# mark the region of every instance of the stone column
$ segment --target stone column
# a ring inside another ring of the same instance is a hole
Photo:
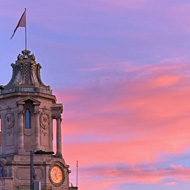
[[[62,142],[61,127],[61,120],[62,122],[61,116],[60,116],[56,118],[56,124],[57,122],[56,131],[56,137],[57,143],[56,141],[57,150],[56,155],[57,157],[61,157],[62,159]]]
[[[22,105],[18,105],[18,115],[19,119],[18,117],[19,123],[19,133],[18,140],[19,138],[18,143],[19,143],[18,145],[19,149],[23,150],[24,148],[24,106]]]
[[[39,110],[39,106],[35,106],[34,108],[35,120],[35,149],[38,150],[39,150],[40,142],[40,131],[39,116],[39,112],[40,114]]]

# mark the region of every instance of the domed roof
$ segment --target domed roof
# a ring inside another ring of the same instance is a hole
[[[1,86],[1,94],[6,94],[16,92],[27,92],[34,93],[39,92],[47,94],[52,94],[52,92],[50,86],[47,86],[42,82],[40,74],[41,65],[40,64],[36,62],[34,54],[30,54],[32,53],[28,50],[24,50],[23,52],[22,50],[22,54],[19,54],[15,63],[11,64],[13,71],[12,77],[10,81],[7,85],[3,86]]]

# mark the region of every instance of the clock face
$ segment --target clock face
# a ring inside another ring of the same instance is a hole
[[[55,166],[51,168],[50,173],[50,178],[53,183],[58,184],[62,182],[63,178],[63,173],[60,167],[59,166]]]

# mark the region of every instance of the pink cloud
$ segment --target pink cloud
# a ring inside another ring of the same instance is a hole
[[[126,72],[133,72],[131,73],[137,72],[137,73],[139,72],[147,74],[149,73],[154,74],[163,74],[165,72],[174,72],[178,73],[182,71],[184,75],[190,68],[189,65],[189,61],[187,60],[183,57],[176,57],[174,58],[168,58],[161,61],[157,63],[153,64],[149,64],[141,66],[142,67],[137,66],[136,67],[134,63],[132,63],[126,68]]]
[[[190,168],[186,168],[182,166],[178,166],[172,165],[165,169],[142,169],[138,167],[131,167],[123,165],[122,167],[112,166],[107,166],[99,165],[101,166],[96,166],[88,168],[84,168],[80,169],[80,188],[85,188],[86,184],[91,184],[92,190],[96,190],[97,188],[101,188],[113,190],[118,189],[118,186],[122,184],[130,183],[145,184],[162,184],[164,188],[164,186],[174,186],[180,182],[189,182],[190,180],[189,173],[190,175]],[[169,182],[168,180],[169,177]]]
[[[75,109],[67,110],[67,104],[65,104],[65,123],[70,126],[68,129],[71,130],[73,125],[75,131],[78,127],[78,129],[82,132],[87,129],[89,124],[91,127],[91,131],[98,131],[99,128],[94,127],[97,125],[100,126],[102,122],[104,126],[102,130],[110,128],[112,131],[111,125],[113,127],[116,123],[120,126],[124,125],[126,130],[128,130],[126,123],[133,125],[137,124],[143,120],[146,125],[146,119],[153,123],[159,122],[162,119],[171,119],[184,112],[188,110],[188,105],[186,102],[188,98],[184,99],[185,93],[189,94],[188,90],[180,89],[180,91],[173,89],[168,90],[167,87],[174,87],[180,83],[186,83],[177,75],[163,75],[150,80],[141,80],[142,84],[137,81],[132,84],[124,83],[119,84],[114,86],[106,92],[100,88],[95,89],[91,88],[86,90],[86,92],[82,90],[77,90],[72,92],[78,95],[78,101],[74,102],[72,106],[75,106]],[[182,99],[183,105],[178,100],[179,95]],[[80,103],[81,101],[84,105],[81,110]],[[176,104],[179,104],[176,109],[174,109]],[[116,130],[120,131],[121,127]],[[72,95],[68,96],[72,99]],[[135,118],[139,118],[138,120],[134,120]],[[98,95],[94,92],[97,91]],[[64,101],[64,95],[63,97],[63,103]],[[81,95],[82,99],[79,99]],[[107,95],[110,98],[106,98]],[[83,111],[86,114],[82,114]],[[182,112],[183,108],[185,110]]]
[[[156,88],[163,87],[168,87],[173,85],[177,83],[178,83],[181,78],[179,75],[162,75],[164,76],[160,76],[158,77],[154,80],[152,85]]]
[[[172,186],[178,184],[174,181],[170,182],[165,183],[165,185]]]
[[[170,154],[177,154],[182,153],[188,150],[190,144],[188,139],[190,138],[188,126],[181,128],[175,129],[174,125],[173,128],[164,131],[164,129],[156,135],[153,134],[152,137],[142,138],[138,140],[119,141],[117,142],[101,142],[75,143],[71,143],[65,144],[63,149],[65,153],[67,159],[69,159],[73,164],[76,159],[79,159],[82,166],[94,165],[98,163],[105,164],[128,163],[126,164],[134,165],[143,163],[144,164],[156,163],[156,162],[160,161],[160,155],[165,153]],[[174,135],[170,133],[172,129],[176,130]],[[180,132],[181,129],[184,132]],[[164,162],[165,158],[162,159]],[[88,156],[83,156],[86,154]]]
[[[67,89],[58,92],[58,101],[64,103],[65,111],[63,115],[63,139],[68,136],[71,141],[64,142],[63,147],[64,156],[69,164],[74,165],[76,160],[79,160],[81,168],[89,167],[95,165],[116,165],[120,163],[129,165],[132,169],[126,174],[122,169],[112,168],[111,173],[107,176],[107,171],[103,169],[101,175],[106,176],[107,181],[97,181],[93,179],[86,179],[85,177],[86,173],[81,174],[83,178],[91,184],[96,182],[95,188],[99,188],[104,185],[109,187],[114,184],[131,182],[144,183],[160,183],[167,177],[173,178],[178,181],[189,181],[189,169],[182,166],[173,166],[168,169],[162,169],[147,171],[137,167],[138,164],[148,164],[153,165],[160,161],[163,162],[167,161],[167,156],[162,155],[174,156],[186,152],[190,146],[190,115],[190,95],[189,78],[185,72],[186,64],[176,64],[175,67],[161,63],[156,65],[156,68],[149,66],[154,71],[140,77],[129,80],[119,81],[104,85],[94,85],[77,89]],[[121,181],[117,182],[118,175],[124,176]],[[94,175],[100,175],[96,171]],[[128,181],[123,178],[127,176]]]
[[[119,169],[107,167],[101,167],[97,168],[97,167],[85,169],[80,172],[82,172],[84,176],[89,176],[91,173],[91,178],[94,176],[99,176],[100,182],[101,183],[105,182],[102,180],[101,182],[101,179],[105,179],[105,178],[109,179],[112,178],[112,180],[110,184],[107,185],[112,185],[116,183],[120,184],[123,183],[133,183],[150,184],[161,183],[166,178],[170,178],[174,181],[165,183],[165,185],[172,185],[176,184],[176,181],[190,181],[189,172],[190,174],[190,169],[180,166],[172,166],[166,169],[149,170],[145,170],[135,167],[124,167]],[[117,179],[116,179],[112,177],[117,176]]]

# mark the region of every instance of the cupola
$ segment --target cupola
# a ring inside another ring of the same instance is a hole
[[[11,64],[13,71],[12,77],[10,81],[7,85],[3,86],[1,86],[1,94],[6,94],[16,92],[23,92],[38,93],[38,92],[47,94],[51,95],[52,93],[50,86],[47,86],[42,82],[40,72],[41,66],[40,64],[36,62],[35,56],[28,50],[25,50],[21,52],[23,53],[18,55],[16,62]]]

